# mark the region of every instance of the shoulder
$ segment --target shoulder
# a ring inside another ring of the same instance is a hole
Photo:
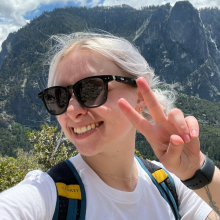
[[[28,173],[23,181],[22,181],[17,185],[1,193],[0,200],[0,212],[6,217],[3,219],[52,219],[53,213],[55,208],[56,198],[56,190],[55,185],[49,175],[39,170],[35,170]]]

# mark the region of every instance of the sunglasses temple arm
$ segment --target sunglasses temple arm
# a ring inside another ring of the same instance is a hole
[[[115,81],[120,82],[126,84],[132,85],[133,86],[137,86],[136,81],[136,79],[134,78],[125,77],[119,76],[113,76]]]

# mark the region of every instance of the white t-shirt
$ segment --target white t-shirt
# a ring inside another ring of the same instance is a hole
[[[75,157],[69,158],[77,170],[84,184],[85,188],[87,201],[86,214],[86,220],[130,220],[139,219],[168,220],[173,220],[175,219],[169,204],[164,200],[148,175],[141,167],[135,158],[138,171],[138,180],[136,188],[133,192],[126,192],[117,190],[106,185],[90,167],[85,163],[80,154]],[[14,219],[18,220],[22,219],[37,220],[48,220],[52,219],[56,203],[56,189],[53,181],[48,174],[38,170],[35,170],[28,173],[23,181],[14,187],[0,194],[0,220],[7,220]],[[204,220],[212,210],[209,206],[198,197],[195,193],[184,186],[178,178],[171,174],[175,183],[179,201],[179,213],[183,220]],[[156,162],[154,162],[157,164],[162,165]]]

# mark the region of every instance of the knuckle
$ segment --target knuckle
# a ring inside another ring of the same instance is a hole
[[[185,118],[186,122],[189,124],[194,125],[198,125],[198,123],[197,119],[193,116],[189,116]]]
[[[192,120],[197,121],[197,119],[193,116],[188,116],[187,115],[186,120]]]
[[[172,121],[174,120],[175,116],[179,115],[183,116],[183,114],[181,110],[176,108],[175,108],[171,110],[170,111],[168,114],[168,119]]]
[[[182,111],[180,109],[176,108],[172,109],[170,112],[173,114],[179,114],[183,115]]]
[[[183,124],[179,126],[179,130],[185,131],[189,129],[188,128],[185,124]]]

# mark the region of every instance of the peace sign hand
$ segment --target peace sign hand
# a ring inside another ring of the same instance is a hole
[[[200,169],[205,159],[204,155],[200,152],[199,131],[199,126],[196,118],[190,116],[185,119],[182,112],[178,109],[172,109],[166,118],[161,106],[157,100],[145,79],[141,77],[137,79],[138,88],[144,99],[146,105],[156,125],[152,125],[135,110],[130,105],[126,100],[122,99],[118,101],[119,106],[123,112],[135,127],[143,134],[150,144],[154,152],[157,157],[167,170],[173,173],[182,180],[190,179],[198,169]]]

